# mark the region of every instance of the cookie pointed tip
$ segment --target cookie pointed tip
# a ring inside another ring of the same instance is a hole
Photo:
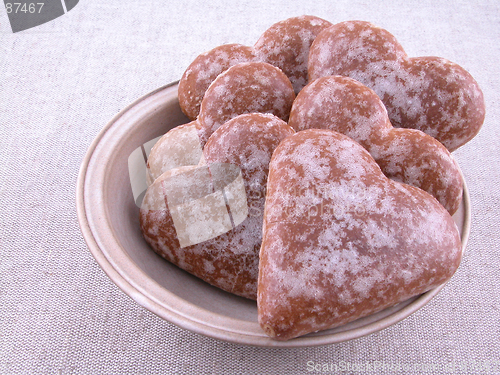
[[[263,323],[262,328],[267,335],[272,338],[276,338],[276,334],[273,328],[268,324],[264,324]]]

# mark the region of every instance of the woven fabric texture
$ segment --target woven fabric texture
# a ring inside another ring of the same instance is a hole
[[[0,9],[0,374],[283,374],[348,373],[489,374],[500,373],[500,192],[499,133],[500,105],[500,4],[497,0],[385,1],[338,0],[288,1],[158,1],[137,2],[81,0],[70,12],[48,23],[13,34],[4,8]],[[461,266],[447,286],[426,306],[398,324],[372,335],[336,345],[297,349],[271,349],[237,345],[201,336],[178,327],[145,310],[114,285],[92,257],[80,233],[75,206],[76,180],[81,162],[94,137],[115,114],[142,95],[179,78],[192,60],[200,53],[227,42],[253,45],[263,31],[275,22],[303,14],[317,15],[333,23],[354,19],[368,20],[392,32],[411,56],[439,55],[460,64],[476,78],[484,92],[487,109],[486,121],[478,137],[454,153],[465,176],[472,200],[472,227],[469,244]]]

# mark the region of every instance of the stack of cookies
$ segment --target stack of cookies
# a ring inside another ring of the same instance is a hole
[[[225,291],[257,301],[259,324],[270,337],[283,341],[319,330],[332,328],[376,312],[441,285],[454,275],[462,256],[459,232],[452,217],[462,200],[463,180],[451,152],[472,139],[479,131],[485,117],[484,97],[472,75],[456,64],[438,57],[409,58],[391,33],[368,22],[351,21],[334,24],[314,16],[300,16],[281,21],[267,29],[253,47],[236,44],[222,45],[198,56],[187,69],[179,82],[178,93],[180,108],[191,121],[167,132],[152,149],[148,161],[148,188],[139,215],[144,238],[157,253],[188,272]]]

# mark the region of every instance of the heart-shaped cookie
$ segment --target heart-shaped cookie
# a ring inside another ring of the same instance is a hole
[[[258,293],[258,316],[260,325],[269,336],[282,340],[341,325],[398,303],[444,283],[454,274],[461,260],[461,244],[458,230],[451,216],[434,197],[420,189],[387,179],[367,151],[349,137],[330,130],[311,129],[299,132],[283,140],[274,152],[269,170],[260,261]]]
[[[262,236],[263,213],[269,161],[274,150],[281,140],[295,132],[284,121],[270,114],[245,114],[232,119],[217,129],[209,139],[203,150],[206,165],[184,166],[167,171],[157,178],[147,191],[140,211],[140,223],[144,238],[157,253],[174,264],[211,284],[229,292],[256,300],[259,253]]]
[[[312,81],[298,94],[291,111],[289,125],[297,131],[314,128],[333,130],[349,136],[367,149],[377,162],[386,176],[423,189],[432,195],[452,214],[458,209],[462,196],[463,181],[458,166],[448,150],[434,138],[416,129],[393,128],[387,114],[386,108],[375,92],[354,79],[343,76],[326,76]]]
[[[188,67],[179,81],[178,93],[179,103],[181,109],[187,117],[193,120],[198,116],[202,99],[207,89],[217,76],[225,71],[232,66],[244,62],[257,61],[253,48],[239,44],[228,44],[219,46],[199,55],[195,59]]]
[[[231,67],[239,63],[260,61],[268,63],[281,69],[290,80],[296,93],[307,83],[307,64],[310,46],[318,33],[333,24],[316,16],[303,15],[305,16],[292,17],[274,24],[264,32],[253,47],[246,46],[239,44],[229,44],[218,46],[197,56],[194,61],[190,64],[179,81],[178,93],[181,110],[192,120],[196,119],[200,111],[200,106],[205,93],[212,82],[221,74]]]
[[[147,180],[148,186],[158,177],[165,172],[169,170],[184,166],[198,165],[202,157],[202,146],[200,142],[200,126],[196,120],[188,123],[177,126],[170,130],[165,134],[154,144],[148,157],[147,167],[148,169]]]
[[[231,67],[217,77],[206,91],[201,104],[198,120],[202,128],[202,137],[210,136],[217,128],[227,121],[239,115],[247,113],[270,113],[284,120],[288,120],[291,107],[295,98],[295,94],[291,83],[287,76],[278,68],[265,62],[249,62],[235,65]],[[204,138],[201,143],[204,144]]]
[[[324,76],[337,75],[348,76],[357,80],[374,90],[382,100],[386,107],[392,124],[397,127],[418,129],[437,139],[451,151],[455,150],[470,140],[479,132],[485,118],[485,107],[483,95],[476,81],[467,71],[458,65],[445,59],[436,57],[423,57],[409,58],[392,34],[370,23],[361,21],[346,21],[334,25],[319,33],[310,48],[308,73],[310,81]]]
[[[307,83],[307,73],[309,49],[319,32],[333,25],[329,22],[316,16],[306,15],[302,16],[292,17],[274,24],[263,33],[254,46],[255,53],[259,60],[269,63],[281,69],[288,76],[297,94]]]

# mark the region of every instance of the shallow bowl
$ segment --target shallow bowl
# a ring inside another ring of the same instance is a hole
[[[177,96],[177,82],[160,88],[140,98],[116,115],[104,128],[92,143],[82,163],[77,183],[77,211],[82,233],[91,252],[98,263],[114,283],[140,305],[164,319],[190,331],[214,338],[240,344],[275,347],[301,347],[331,344],[353,339],[379,331],[404,319],[424,306],[442,289],[443,285],[390,308],[340,327],[311,334],[284,342],[271,339],[264,334],[257,321],[257,307],[255,302],[230,294],[211,286],[171,264],[154,253],[144,240],[139,229],[139,209],[137,202],[146,177],[140,175],[141,164],[130,163],[131,155],[146,157],[155,139],[177,125],[189,122],[179,108]],[[466,246],[470,229],[470,204],[468,191],[465,185],[463,200],[454,218],[460,231],[463,252]]]

